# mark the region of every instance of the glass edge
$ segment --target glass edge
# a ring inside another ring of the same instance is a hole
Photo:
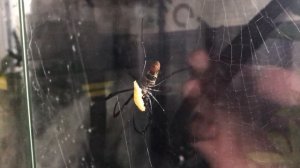
[[[18,0],[19,16],[20,28],[20,32],[22,48],[23,68],[24,79],[23,80],[25,84],[26,107],[27,115],[28,130],[29,136],[28,140],[29,140],[30,163],[29,167],[34,168],[36,168],[35,156],[34,143],[34,139],[32,123],[32,109],[30,95],[30,86],[29,79],[28,60],[27,47],[26,38],[27,40],[26,33],[26,26],[25,15],[24,0]]]

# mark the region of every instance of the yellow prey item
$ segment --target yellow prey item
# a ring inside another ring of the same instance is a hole
[[[142,90],[139,86],[137,82],[135,80],[134,83],[134,91],[133,96],[135,105],[137,106],[140,111],[144,112],[146,110],[143,99],[141,98],[143,97]]]

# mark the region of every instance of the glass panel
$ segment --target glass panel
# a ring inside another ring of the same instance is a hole
[[[31,167],[30,143],[28,119],[27,115],[25,89],[24,80],[21,37],[19,7],[17,0],[0,0],[0,42],[1,40],[0,49],[0,98],[1,96],[0,104],[0,166],[6,168],[27,168]]]
[[[257,168],[286,167],[293,168],[299,167],[300,145],[299,111],[300,99],[299,43],[300,31],[299,25],[300,3],[295,0],[206,0],[189,1],[179,0],[168,1],[104,0],[100,1],[92,0],[25,0],[29,69],[35,149],[37,167],[156,167],[180,167],[185,168],[194,167],[229,168],[236,167]]]

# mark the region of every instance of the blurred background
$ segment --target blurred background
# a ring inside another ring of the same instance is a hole
[[[0,0],[1,13],[0,22],[0,92],[1,96],[0,107],[0,167],[31,167],[31,152],[35,156],[34,161],[37,167],[49,168],[72,167],[100,168],[105,167],[116,168],[165,167],[215,167],[203,153],[198,151],[191,146],[187,125],[190,121],[192,108],[186,101],[182,93],[184,82],[195,77],[187,61],[189,55],[199,49],[207,51],[212,67],[200,79],[206,80],[205,96],[207,97],[201,107],[215,111],[219,109],[226,111],[225,118],[240,117],[235,126],[239,128],[247,127],[241,136],[247,137],[256,132],[264,135],[264,144],[256,146],[259,150],[245,154],[246,158],[262,167],[299,167],[300,145],[299,99],[293,104],[283,104],[269,100],[255,91],[256,84],[253,76],[262,72],[259,67],[267,67],[271,66],[293,71],[299,75],[300,58],[298,54],[300,49],[300,31],[299,26],[300,2],[296,0],[128,0],[51,0],[45,1],[28,0]],[[153,100],[152,117],[150,121],[145,113],[139,113],[132,101],[126,106],[118,117],[112,117],[117,104],[123,105],[132,92],[121,93],[107,100],[107,96],[117,91],[133,88],[133,81],[142,79],[144,66],[146,62],[146,72],[150,62],[158,59],[162,65],[158,81],[167,80],[157,87],[161,92],[154,95],[165,111]],[[26,43],[21,42],[20,9],[19,3],[24,5]],[[132,121],[133,113],[136,118],[136,125],[142,127],[150,122],[149,128],[144,136],[135,131]],[[24,72],[29,74],[30,100],[26,99]],[[243,72],[243,67],[257,67],[248,75]],[[32,118],[28,118],[26,106],[30,103]],[[28,61],[28,69],[24,69],[24,56]],[[34,143],[34,151],[30,150],[30,137]],[[262,140],[254,136],[253,140],[258,142]],[[29,134],[29,129],[33,130],[33,138]],[[22,54],[22,47],[26,48],[26,53]],[[267,75],[267,79],[275,76]],[[28,122],[32,120],[32,128]],[[300,92],[295,91],[298,97]]]

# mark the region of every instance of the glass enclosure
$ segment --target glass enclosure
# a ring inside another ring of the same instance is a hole
[[[197,168],[299,168],[300,161],[300,2],[296,0],[49,0],[45,1],[33,0],[0,0],[1,14],[0,23],[0,92],[2,99],[0,103],[0,161],[1,167],[14,168],[68,168]]]

